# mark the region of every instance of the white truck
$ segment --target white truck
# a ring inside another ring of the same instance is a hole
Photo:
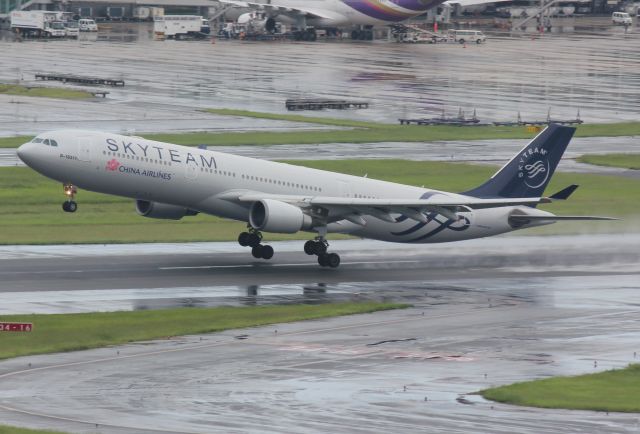
[[[24,35],[32,35],[38,37],[63,37],[67,36],[67,32],[65,28],[64,23],[60,20],[57,12],[45,11],[12,11],[10,16],[11,20],[10,28],[14,32]]]
[[[165,15],[154,17],[154,33],[157,38],[170,38],[181,39],[186,37],[203,38],[208,36],[210,32],[210,27],[208,21],[201,16],[189,15]]]
[[[141,6],[133,8],[133,19],[139,21],[151,21],[160,16],[164,16],[164,7],[151,7]]]

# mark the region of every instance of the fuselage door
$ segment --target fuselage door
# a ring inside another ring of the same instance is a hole
[[[92,160],[93,138],[89,136],[82,136],[78,138],[77,147],[77,155],[80,161],[87,162],[91,162]]]
[[[185,172],[185,178],[189,180],[194,180],[196,179],[198,175],[199,167],[195,164],[188,162],[184,164]]]

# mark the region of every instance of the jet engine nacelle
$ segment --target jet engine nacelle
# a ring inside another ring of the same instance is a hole
[[[184,207],[163,203],[140,200],[136,200],[136,210],[139,215],[150,218],[162,219],[179,220],[185,216],[189,216],[198,214],[196,211],[190,210]]]
[[[249,221],[250,225],[255,229],[278,233],[295,233],[304,229],[310,229],[312,225],[312,221],[311,217],[303,213],[299,207],[280,201],[269,199],[265,199],[253,203],[250,210]]]
[[[271,17],[267,17],[266,15],[254,12],[249,12],[239,16],[237,22],[238,24],[246,26],[247,31],[255,33],[273,33],[276,27],[276,23],[275,19]]]

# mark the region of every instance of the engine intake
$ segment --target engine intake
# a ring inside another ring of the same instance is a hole
[[[303,213],[299,207],[280,201],[269,199],[265,199],[257,202],[254,202],[250,209],[249,222],[254,229],[277,233],[295,233],[304,229],[309,229],[313,226],[311,217]]]
[[[180,206],[156,202],[140,200],[136,200],[136,212],[141,216],[150,218],[161,219],[179,220],[183,217],[197,215],[198,212]]]

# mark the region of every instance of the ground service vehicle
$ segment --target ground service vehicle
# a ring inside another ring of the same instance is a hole
[[[67,33],[63,22],[59,21],[58,17],[58,13],[47,11],[12,11],[10,16],[11,18],[11,23],[10,27],[12,31],[25,35],[30,35],[38,37],[66,37]]]
[[[486,36],[481,31],[475,30],[451,30],[450,34],[455,41],[461,44],[468,42],[474,42],[478,44],[486,41]]]
[[[80,31],[97,32],[98,30],[96,22],[92,19],[80,19],[78,22]]]
[[[612,15],[612,22],[613,24],[624,25],[631,25],[632,23],[632,19],[630,15],[628,13],[624,12],[614,12]]]
[[[77,21],[68,21],[64,22],[65,32],[66,30],[66,36],[70,38],[78,38],[79,36],[79,25]]]
[[[180,39],[184,37],[192,37],[203,38],[210,34],[210,27],[208,21],[201,16],[189,15],[166,15],[164,16],[158,16],[154,18],[154,34],[160,37]]]

